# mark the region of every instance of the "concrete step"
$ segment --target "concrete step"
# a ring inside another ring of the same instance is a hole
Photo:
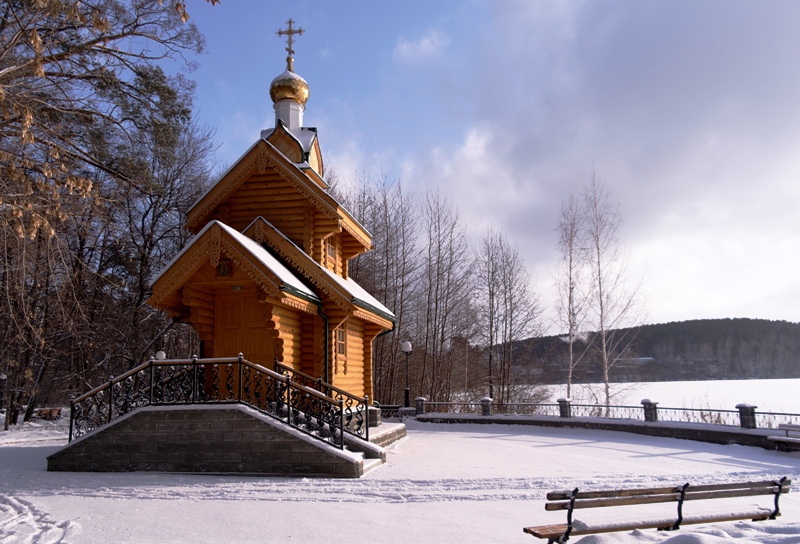
[[[362,475],[381,466],[385,462],[381,459],[364,459],[363,464],[363,470]]]

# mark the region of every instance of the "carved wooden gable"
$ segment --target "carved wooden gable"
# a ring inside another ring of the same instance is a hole
[[[183,313],[186,306],[184,292],[187,286],[200,287],[209,292],[254,289],[261,293],[260,300],[281,303],[312,314],[316,314],[318,297],[305,281],[295,275],[263,247],[227,226],[215,221],[208,224],[206,228],[193,238],[183,250],[154,282],[153,291],[148,303],[175,316]]]

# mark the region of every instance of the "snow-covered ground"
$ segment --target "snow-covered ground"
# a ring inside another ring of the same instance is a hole
[[[525,526],[564,522],[564,513],[544,512],[544,494],[553,489],[643,487],[659,484],[708,483],[788,476],[798,482],[800,455],[740,446],[725,446],[612,432],[497,425],[430,425],[409,420],[407,437],[388,448],[388,463],[357,480],[330,480],[131,473],[46,473],[46,457],[66,443],[65,426],[28,425],[0,436],[0,542],[71,543],[196,543],[200,542],[275,543],[450,543],[543,542],[521,532]],[[589,544],[664,542],[672,544],[714,544],[726,542],[800,543],[800,493],[791,493],[780,499],[783,515],[778,521],[729,523],[704,526],[688,526],[673,534],[651,530],[572,538],[570,542]],[[672,511],[674,505],[601,509],[603,518],[648,515]],[[753,504],[769,506],[770,497],[735,499],[732,509]],[[727,506],[689,502],[685,513]],[[577,517],[587,521],[593,516],[585,510]]]

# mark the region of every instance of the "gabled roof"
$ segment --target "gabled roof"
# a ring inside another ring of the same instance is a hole
[[[196,235],[187,244],[158,275],[153,282],[153,294],[148,302],[154,306],[159,307],[160,303],[182,287],[186,279],[216,254],[217,261],[225,245],[224,253],[235,252],[242,265],[247,267],[250,277],[258,284],[268,289],[274,296],[281,298],[284,292],[314,303],[319,303],[320,299],[311,287],[306,282],[291,271],[267,249],[241,233],[218,221],[211,221]]]
[[[216,209],[230,199],[233,194],[253,175],[274,172],[316,209],[328,218],[337,222],[340,228],[346,232],[366,250],[372,249],[371,235],[359,222],[324,189],[327,185],[324,180],[316,181],[311,174],[315,171],[305,163],[294,163],[268,140],[260,139],[232,166],[228,170],[189,210],[185,228],[191,232],[198,232],[214,214]],[[284,127],[269,133],[270,140],[277,130],[284,136],[294,138]],[[302,144],[295,138],[298,146]]]
[[[315,261],[291,240],[284,235],[268,221],[262,217],[258,217],[244,230],[244,234],[254,238],[254,243],[266,244],[292,265],[296,267],[317,289],[321,290],[334,298],[340,297],[350,303],[393,324],[395,320],[394,314],[380,302],[354,281],[350,278],[345,279],[325,268]]]
[[[268,129],[261,132],[261,138],[271,143],[287,157],[291,160],[313,180],[324,189],[328,189],[330,185],[323,179],[324,173],[324,166],[317,136],[317,129],[313,127],[302,127],[291,130],[280,118],[276,127],[272,129]]]

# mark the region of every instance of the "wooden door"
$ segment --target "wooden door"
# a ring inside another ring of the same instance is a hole
[[[241,352],[247,360],[271,368],[274,352],[271,339],[268,334],[267,321],[269,316],[265,315],[264,305],[259,303],[255,294],[220,294],[216,298],[216,307],[214,355],[218,357],[236,356]]]

